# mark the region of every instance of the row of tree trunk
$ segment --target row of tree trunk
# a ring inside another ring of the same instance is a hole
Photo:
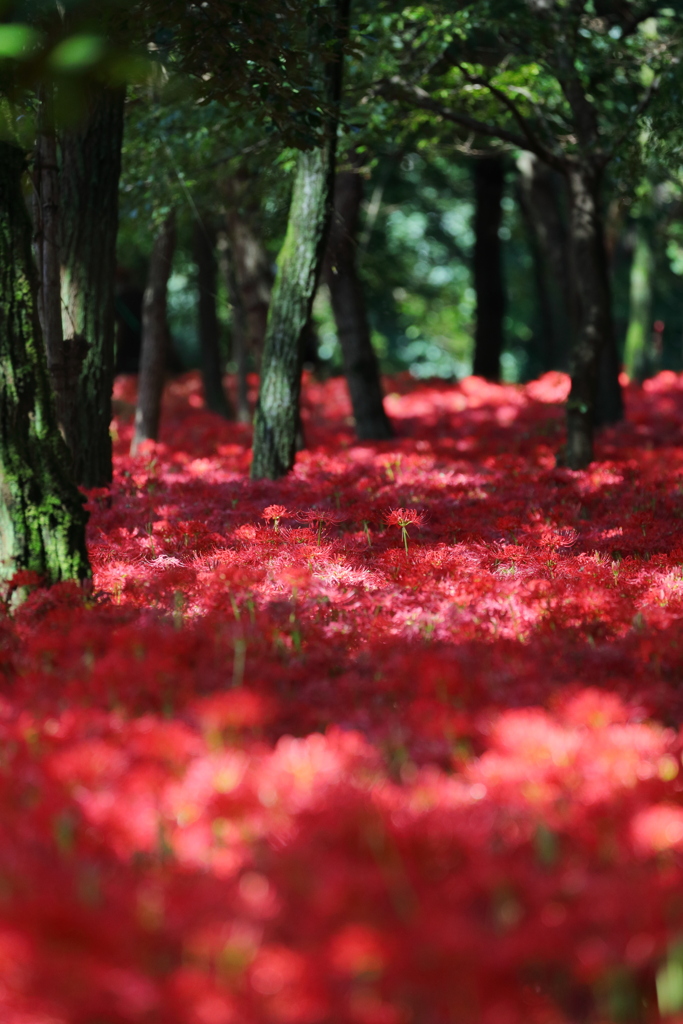
[[[564,352],[569,352],[572,385],[567,407],[567,443],[563,458],[571,468],[583,468],[592,461],[594,427],[617,422],[623,417],[623,401],[619,378],[619,364],[613,319],[609,265],[600,200],[600,174],[577,164],[571,166],[563,177],[527,153],[518,160],[518,199],[528,227],[534,261],[546,366],[557,365]],[[500,231],[506,166],[501,155],[478,159],[474,165],[475,223],[474,281],[477,298],[474,373],[495,381],[500,379],[500,358],[504,338],[505,292]],[[563,200],[568,214],[563,218]]]
[[[35,166],[34,247],[40,280],[35,280],[30,251],[30,225],[21,201],[22,154],[11,141],[3,142],[0,196],[0,331],[0,360],[5,377],[0,404],[0,454],[3,488],[0,500],[2,575],[6,578],[14,567],[33,568],[51,581],[88,575],[82,503],[72,481],[95,487],[111,480],[110,416],[114,350],[113,309],[118,184],[124,97],[118,90],[93,93],[86,122],[59,140],[51,128],[48,101],[38,141]],[[321,144],[300,154],[285,239],[271,296],[264,295],[262,256],[237,211],[228,222],[229,245],[223,255],[234,290],[240,359],[263,338],[260,391],[255,415],[252,476],[276,478],[292,469],[299,430],[299,391],[306,333],[316,286],[323,275],[330,289],[359,437],[389,438],[392,429],[384,411],[378,364],[371,345],[356,262],[358,217],[362,199],[362,177],[353,169],[335,174],[336,122],[332,112]],[[577,468],[590,462],[597,403],[605,419],[616,419],[621,412],[604,236],[598,200],[599,185],[578,168],[567,175],[572,289],[565,297],[570,325],[576,308],[571,393],[568,405],[567,464]],[[500,225],[504,172],[498,159],[476,164],[477,236],[474,271],[479,301],[475,371],[498,378],[505,304],[500,245]],[[173,212],[162,223],[154,245],[143,306],[143,346],[133,449],[157,433],[168,345],[166,294],[175,241]],[[201,335],[216,338],[216,245],[211,233],[202,226],[194,239],[200,282],[199,308]],[[205,349],[203,371],[208,403],[224,414],[232,413],[221,385],[217,346]],[[328,112],[337,109],[342,57],[326,66]],[[340,55],[349,2],[338,0],[335,10]],[[528,185],[531,208],[549,184],[533,171]],[[245,390],[239,397],[241,415],[247,411]],[[538,231],[537,246],[549,244]]]

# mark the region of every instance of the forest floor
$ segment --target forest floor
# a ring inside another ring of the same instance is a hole
[[[89,493],[89,547],[95,575],[90,598],[71,585],[35,590],[14,616],[0,618],[0,1019],[7,1024],[554,1024],[683,1018],[683,379],[668,372],[626,393],[628,421],[600,436],[597,462],[585,472],[556,467],[568,379],[555,373],[525,386],[388,381],[387,407],[399,435],[394,442],[355,444],[343,381],[305,382],[303,419],[308,446],[282,483],[248,480],[250,430],[203,412],[198,378],[188,374],[168,388],[161,441],[128,458],[131,423],[117,419],[115,484]],[[120,403],[134,401],[132,378],[117,382]],[[399,522],[411,519],[406,550]]]

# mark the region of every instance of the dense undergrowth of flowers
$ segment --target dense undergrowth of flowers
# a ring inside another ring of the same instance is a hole
[[[467,379],[457,386],[393,379],[387,404],[398,439],[380,444],[354,443],[343,381],[305,382],[303,420],[308,445],[289,478],[277,483],[249,481],[249,430],[203,412],[197,377],[183,377],[168,388],[162,441],[128,457],[134,380],[119,380],[115,484],[88,494],[94,591],[36,587],[18,611],[0,618],[0,1020],[9,1024],[566,1024],[683,1019],[683,378],[668,373],[627,391],[628,422],[602,434],[596,464],[581,473],[556,466],[567,378],[555,373],[521,388]]]

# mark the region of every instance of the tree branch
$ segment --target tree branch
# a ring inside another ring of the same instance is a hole
[[[426,110],[438,115],[450,122],[486,137],[500,140],[520,149],[533,151],[540,159],[561,172],[566,168],[566,160],[546,149],[531,132],[519,134],[459,112],[436,101],[421,87],[407,83],[396,75],[387,81],[377,83],[372,90],[373,94],[400,101],[415,108]]]
[[[531,129],[530,125],[513,100],[509,95],[485,79],[470,75],[461,65],[456,65],[459,69],[471,83],[480,85],[488,90],[513,116],[527,140],[526,149],[533,152],[548,163],[555,159],[563,159],[560,155],[543,144]],[[534,104],[539,120],[544,124],[544,119]]]

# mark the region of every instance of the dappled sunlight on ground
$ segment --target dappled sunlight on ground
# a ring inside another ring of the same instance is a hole
[[[557,372],[525,385],[415,383],[406,376],[387,380],[387,408],[398,430],[395,441],[355,444],[344,381],[305,381],[302,418],[308,445],[289,478],[277,483],[248,480],[250,430],[203,412],[198,377],[187,374],[167,389],[161,441],[129,459],[134,379],[118,380],[115,485],[89,493],[93,598],[70,586],[34,591],[13,619],[0,619],[0,789],[6,833],[0,848],[0,1017],[9,1024],[324,1024],[544,1024],[671,1019],[683,1006],[679,937],[683,935],[683,793],[681,775],[683,700],[683,378],[668,373],[626,391],[627,423],[602,432],[594,465],[581,473],[556,466],[569,380]]]

